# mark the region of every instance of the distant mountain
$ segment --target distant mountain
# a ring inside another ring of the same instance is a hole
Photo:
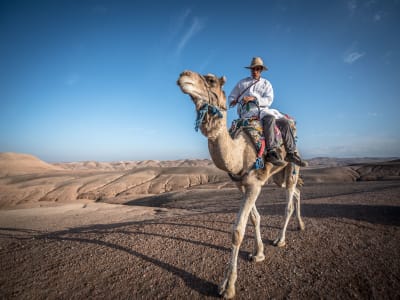
[[[158,160],[128,161],[101,162],[95,161],[69,162],[47,163],[34,156],[28,154],[12,153],[0,153],[0,176],[22,174],[56,170],[77,170],[121,171],[139,168],[147,168],[152,167],[159,168],[182,167],[207,167],[216,168],[210,159],[193,159],[171,160],[166,160],[162,161]],[[400,160],[399,158],[392,157],[386,158],[367,157],[357,158],[316,157],[307,160],[309,164],[309,169],[335,167],[339,167],[362,164],[392,161]]]
[[[345,158],[323,157],[316,157],[308,160],[306,161],[309,163],[309,167],[313,167],[314,168],[319,167],[323,168],[330,167],[336,167],[352,165],[359,164],[371,163],[391,161],[399,158],[393,157],[379,158],[375,157],[371,157],[349,158]]]
[[[177,167],[215,167],[212,161],[208,159],[186,159],[184,160],[167,160],[163,161],[155,160],[131,161],[105,162],[86,161],[82,162],[53,163],[53,165],[64,169],[73,170],[101,170],[105,171],[120,170],[129,170],[135,168],[141,168],[156,167],[160,168]]]

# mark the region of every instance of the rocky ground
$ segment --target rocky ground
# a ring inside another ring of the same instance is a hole
[[[24,216],[24,211],[2,211],[0,217],[0,299],[213,299],[218,297],[218,285],[222,281],[226,264],[230,256],[231,232],[240,204],[241,197],[235,188],[216,189],[211,184],[177,193],[170,193],[126,202],[122,207],[131,211],[143,208],[147,213],[116,219],[117,214],[104,214],[96,207],[82,205],[82,210],[91,209],[85,216],[75,212],[67,219],[56,213],[44,216],[34,215]],[[281,228],[285,209],[284,191],[274,186],[265,187],[257,203],[262,219],[262,235],[265,246],[266,261],[254,264],[246,259],[253,248],[253,227],[248,226],[239,257],[237,288],[237,299],[400,299],[400,181],[387,180],[337,183],[310,183],[302,188],[302,212],[306,227],[305,231],[297,231],[297,223],[293,217],[287,232],[287,247],[278,249],[271,244]]]

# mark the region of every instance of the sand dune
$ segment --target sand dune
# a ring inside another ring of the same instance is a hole
[[[392,160],[390,161],[383,161],[367,163],[350,164],[346,166],[336,167],[312,168],[304,168],[301,172],[305,182],[343,182],[362,181],[385,180],[400,180],[400,160]]]
[[[0,173],[0,208],[28,207],[37,206],[47,206],[53,204],[65,204],[78,200],[104,201],[110,203],[121,203],[125,201],[172,191],[177,191],[208,183],[226,182],[229,178],[226,174],[213,166],[209,160],[182,160],[161,162],[157,161],[127,162],[84,162],[48,164],[30,155],[10,153],[6,153],[1,156],[2,173]]]
[[[165,193],[179,193],[192,189],[207,188],[214,189],[235,187],[226,173],[216,168],[210,160],[142,161],[98,162],[97,161],[49,164],[31,155],[11,153],[0,153],[0,208],[5,209],[57,205],[86,200],[100,202],[119,204],[146,197],[158,195]],[[319,159],[314,161],[315,165],[301,170],[305,184],[334,182],[338,183],[371,180],[400,180],[400,159],[387,162],[370,162],[374,159],[369,159],[367,163],[354,163],[347,166],[321,167],[325,162],[329,166],[333,165],[333,159]],[[353,163],[361,161],[353,159]]]
[[[34,156],[27,154],[20,154],[8,152],[6,153],[0,153],[0,177],[34,173],[59,170],[62,169],[55,165],[49,164],[39,159]]]
[[[351,165],[351,167],[360,175],[359,180],[363,181],[386,180],[396,180],[400,179],[400,160],[392,160],[392,161],[376,163]]]

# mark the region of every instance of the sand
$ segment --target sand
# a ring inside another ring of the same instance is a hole
[[[0,297],[6,299],[69,299],[73,298],[132,299],[212,299],[218,297],[217,286],[223,278],[225,266],[230,256],[231,230],[241,203],[241,196],[225,174],[216,169],[206,160],[156,162],[77,163],[48,164],[33,157],[18,160],[18,154],[13,154],[12,166],[0,178]],[[265,186],[257,203],[262,219],[261,226],[266,258],[264,262],[254,264],[246,259],[253,248],[253,227],[249,226],[239,257],[237,299],[281,299],[318,298],[395,299],[400,297],[400,201],[399,160],[389,162],[369,161],[322,167],[320,163],[302,171],[305,184],[302,188],[302,214],[307,230],[298,232],[296,220],[292,219],[287,234],[287,247],[281,248],[272,247],[272,240],[276,238],[282,225],[285,208],[285,192],[272,184]],[[0,156],[0,166],[7,166],[8,159]],[[29,163],[28,169],[17,162]]]

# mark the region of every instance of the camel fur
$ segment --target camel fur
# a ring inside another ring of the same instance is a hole
[[[177,82],[183,93],[188,94],[194,103],[197,112],[204,106],[218,110],[221,114],[206,113],[200,127],[202,134],[208,138],[208,146],[211,158],[216,166],[240,179],[235,182],[243,196],[241,207],[236,221],[233,227],[232,240],[232,251],[231,258],[226,269],[225,276],[219,290],[221,296],[227,299],[235,297],[235,284],[237,277],[237,265],[239,249],[244,237],[246,225],[249,217],[255,229],[255,248],[249,259],[255,262],[260,262],[264,260],[264,246],[261,238],[260,225],[260,216],[256,207],[256,201],[264,184],[271,178],[277,185],[286,189],[287,208],[284,225],[274,244],[279,247],[285,246],[285,232],[291,216],[295,209],[293,198],[298,201],[295,202],[299,227],[302,231],[304,227],[300,212],[300,192],[297,186],[299,179],[299,167],[291,163],[278,167],[266,162],[264,169],[256,170],[252,169],[257,156],[257,151],[249,136],[242,131],[234,140],[229,134],[227,128],[227,117],[226,98],[223,88],[226,80],[224,76],[220,78],[212,74],[202,75],[192,71],[185,71],[180,74]],[[286,154],[283,145],[279,150],[283,158]]]

